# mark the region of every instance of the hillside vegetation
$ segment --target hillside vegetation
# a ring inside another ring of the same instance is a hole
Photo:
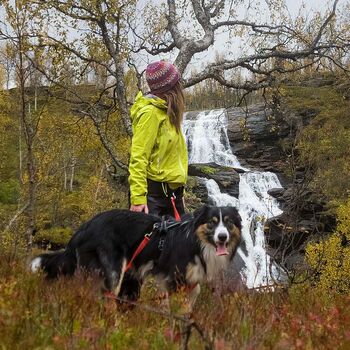
[[[188,345],[190,349],[210,348],[215,349],[346,349],[350,347],[350,300],[349,296],[350,254],[348,243],[350,239],[349,162],[350,131],[349,101],[345,91],[332,86],[310,87],[297,85],[280,88],[282,98],[294,113],[313,112],[316,116],[297,136],[295,152],[298,164],[312,174],[310,188],[329,204],[329,209],[338,216],[337,230],[328,238],[309,244],[306,255],[309,265],[316,273],[301,284],[275,290],[253,291],[239,290],[219,296],[220,290],[213,294],[210,287],[204,288],[195,309],[194,318],[200,332],[192,328]],[[140,306],[128,310],[101,296],[95,278],[82,276],[47,283],[42,275],[31,275],[27,269],[28,253],[25,246],[24,232],[27,218],[19,211],[26,204],[28,179],[25,175],[25,139],[19,127],[16,90],[0,93],[1,126],[0,171],[0,205],[1,229],[0,252],[2,259],[0,270],[0,346],[5,349],[129,349],[137,347],[141,349],[176,349],[185,342],[186,323],[160,313],[161,305],[155,298],[155,287],[152,280],[144,286]],[[106,168],[109,161],[90,119],[85,119],[69,104],[53,97],[41,96],[37,104],[41,109],[40,123],[34,144],[37,175],[36,228],[33,254],[44,248],[58,248],[65,244],[79,224],[98,212],[115,207],[127,208],[127,185],[112,178]],[[114,114],[106,125],[114,135],[114,146],[127,163],[129,140],[118,128],[118,115]],[[177,315],[181,312],[181,294],[172,298],[172,312]],[[187,197],[196,202],[191,193]]]

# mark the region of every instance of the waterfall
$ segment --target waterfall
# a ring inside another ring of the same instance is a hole
[[[221,192],[215,180],[206,180],[206,185],[209,197],[216,206],[236,206],[242,218],[242,239],[246,249],[239,248],[238,253],[245,264],[240,272],[242,279],[248,288],[252,288],[272,284],[274,280],[279,278],[281,273],[276,265],[270,262],[270,258],[265,249],[264,226],[265,219],[278,215],[282,212],[279,208],[276,200],[266,192],[271,188],[282,187],[276,175],[270,172],[263,172],[251,171],[247,168],[241,166],[236,156],[232,153],[227,134],[227,116],[224,109],[200,112],[195,119],[185,120],[183,129],[187,141],[189,153],[189,164],[214,162],[219,165],[237,168],[244,170],[240,175],[239,192],[239,199]]]
[[[206,111],[199,113],[196,120],[185,120],[184,125],[184,131],[188,146],[189,154],[189,163],[207,163],[214,162],[220,165],[235,167],[241,167],[239,161],[232,153],[227,135],[227,119],[225,109],[218,110]]]

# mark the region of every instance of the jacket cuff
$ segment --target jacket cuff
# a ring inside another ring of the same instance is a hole
[[[147,204],[147,197],[145,196],[135,196],[131,198],[131,203],[132,205],[136,205]]]

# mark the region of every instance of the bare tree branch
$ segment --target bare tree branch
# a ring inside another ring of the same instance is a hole
[[[101,142],[114,164],[115,164],[120,168],[126,171],[128,169],[127,165],[120,161],[114,151],[111,143],[108,139],[103,130],[99,121],[101,118],[102,110],[97,107],[102,105],[99,102],[104,94],[104,93],[109,87],[102,91],[97,101],[92,104],[85,100],[76,90],[74,86],[68,86],[55,79],[50,75],[41,67],[36,64],[36,62],[31,59],[31,57],[26,56],[32,63],[38,71],[44,75],[48,81],[61,88],[67,91],[77,99],[73,100],[73,99],[70,100],[65,97],[64,100],[73,104],[76,105],[80,103],[81,107],[80,109],[75,111],[80,114],[89,117],[93,122]]]
[[[335,16],[336,8],[339,1],[340,0],[335,0],[333,4],[333,7],[331,12],[323,23],[320,27],[319,31],[314,40],[312,43],[311,47],[315,47],[318,43],[320,40],[325,29]]]
[[[227,6],[232,7],[232,3],[228,4],[221,0],[215,0],[206,2],[199,0],[191,0],[191,6],[196,22],[204,32],[200,38],[191,37],[185,32],[180,30],[180,18],[178,18],[178,10],[182,5],[174,1],[168,0],[167,23],[167,29],[173,41],[162,42],[151,48],[147,45],[142,44],[133,52],[139,52],[143,50],[152,55],[171,52],[175,47],[178,51],[176,55],[175,63],[183,75],[196,53],[204,52],[213,45],[215,33],[222,28],[230,30],[243,27],[262,41],[266,39],[267,46],[258,48],[254,53],[240,57],[234,60],[223,59],[215,63],[209,63],[199,72],[184,80],[184,87],[192,86],[210,77],[227,86],[250,89],[249,84],[238,84],[224,78],[225,72],[243,68],[255,74],[271,75],[275,73],[284,74],[305,68],[303,64],[296,64],[304,58],[309,58],[316,63],[320,57],[329,57],[331,50],[349,50],[349,40],[338,35],[336,40],[329,40],[323,37],[335,17],[339,0],[334,1],[331,11],[319,26],[311,40],[307,39],[297,28],[286,24],[272,24],[258,23],[237,18],[222,20],[219,15]],[[295,66],[288,69],[277,67],[271,68],[272,60],[288,61]],[[137,34],[138,39],[142,40],[142,35]],[[262,87],[267,84],[264,80]],[[257,87],[256,81],[252,86]]]

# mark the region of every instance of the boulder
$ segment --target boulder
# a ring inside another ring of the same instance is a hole
[[[273,188],[267,191],[268,194],[276,199],[280,202],[284,202],[285,201],[283,196],[286,190],[287,189],[281,188]]]
[[[308,202],[313,195],[308,192],[306,197],[285,196],[285,202],[283,205],[284,212],[277,216],[268,219],[265,224],[265,235],[269,253],[273,256],[277,263],[281,265],[288,270],[294,271],[305,267],[304,255],[306,246],[308,242],[316,237],[320,238],[334,231],[336,222],[334,216],[324,211],[324,207],[319,203]],[[291,188],[286,191],[293,192]]]

